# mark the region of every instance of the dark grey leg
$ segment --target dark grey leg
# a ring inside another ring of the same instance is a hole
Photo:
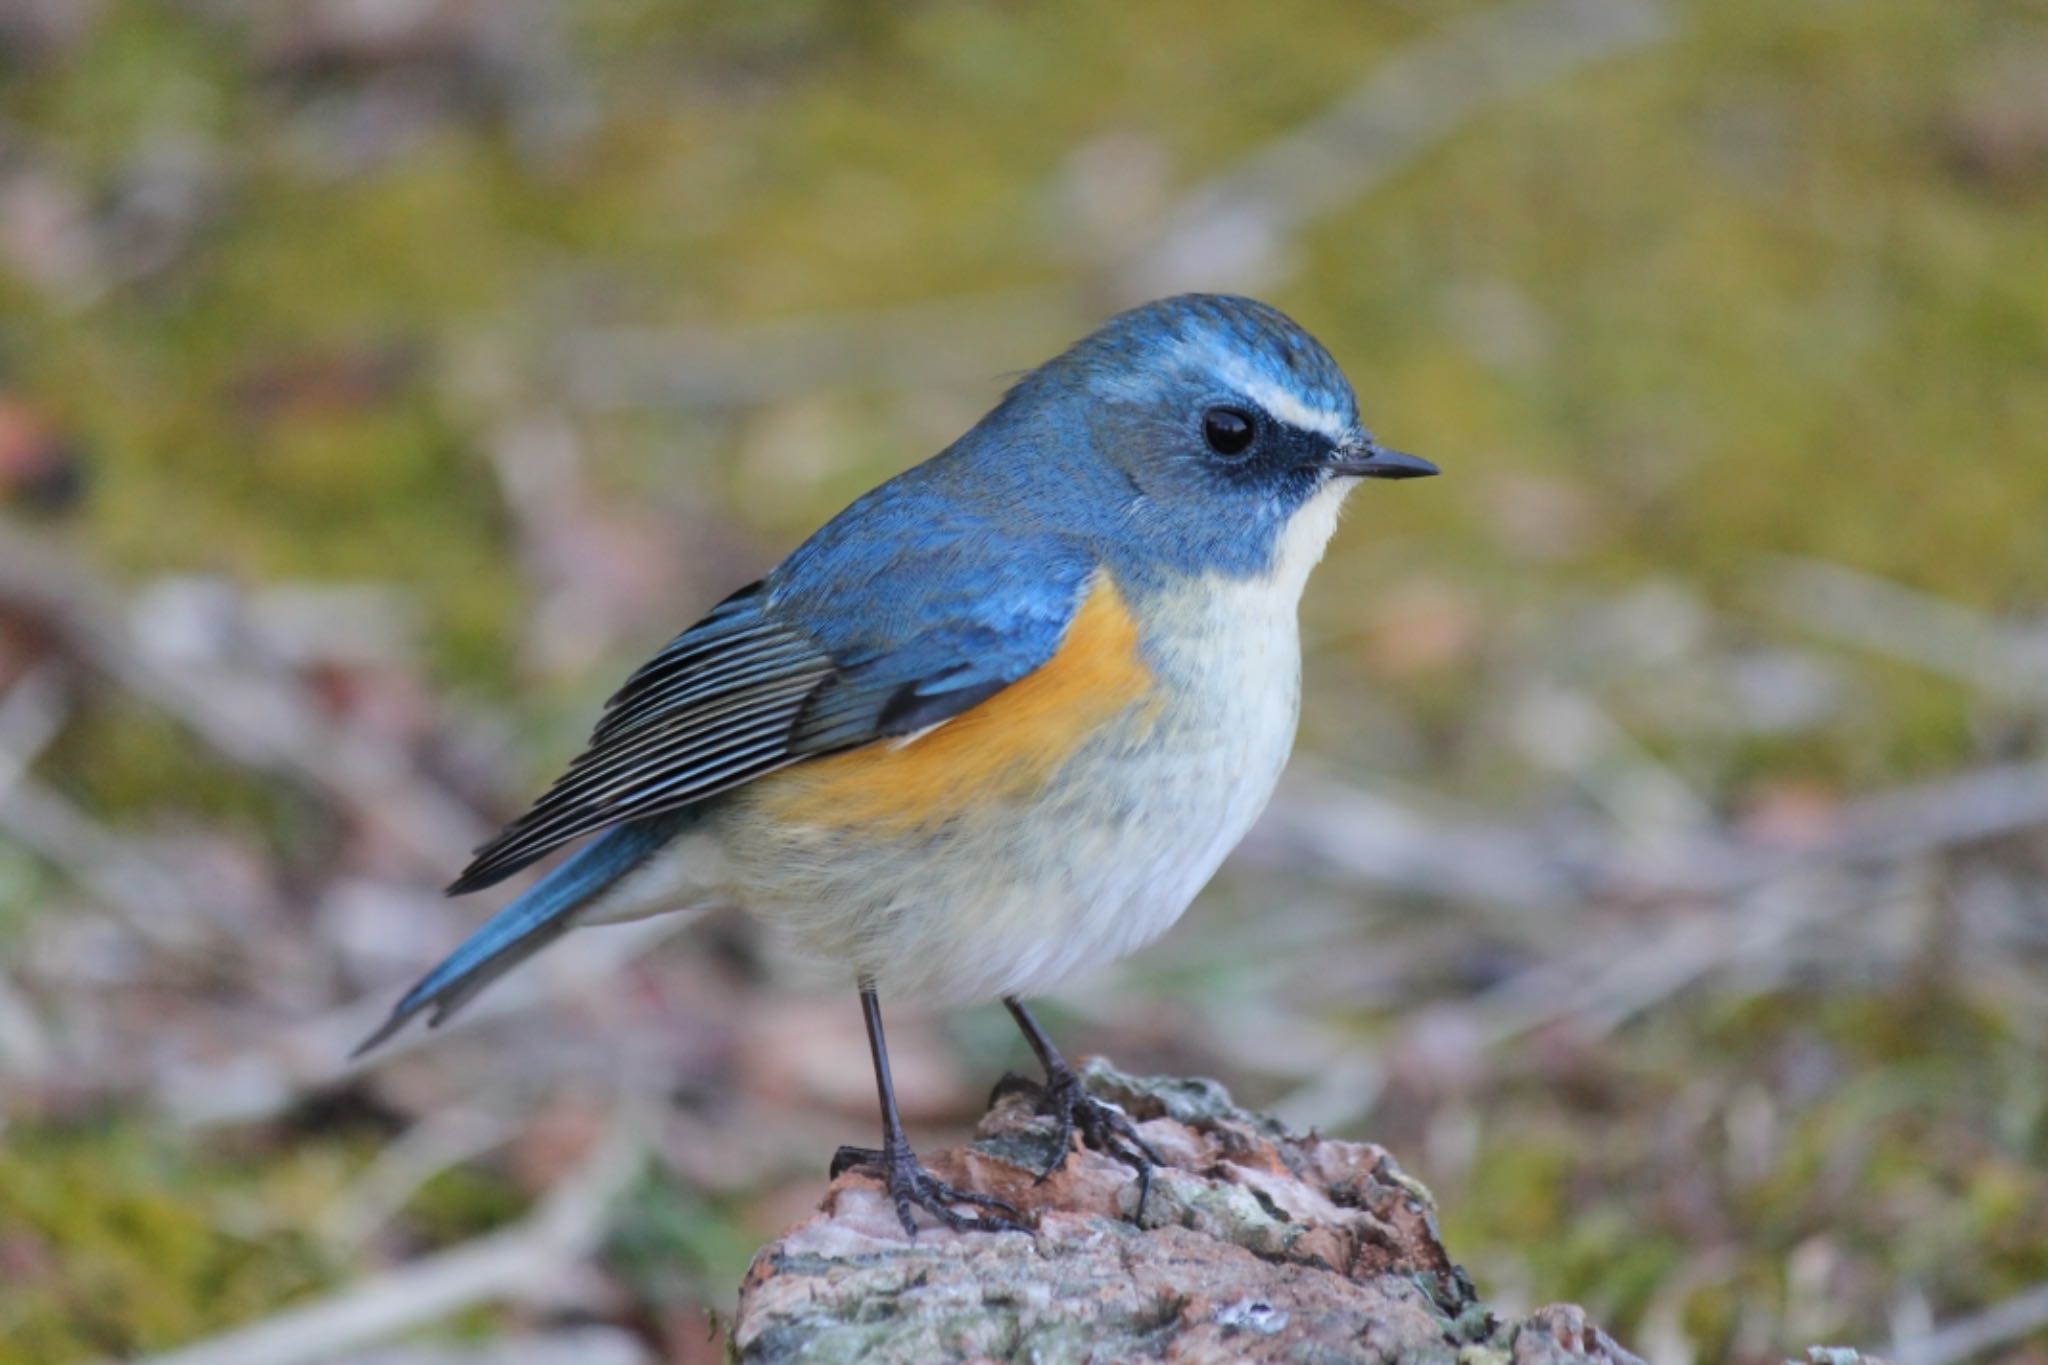
[[[834,1156],[829,1172],[834,1178],[851,1169],[883,1181],[905,1230],[914,1238],[918,1229],[911,1209],[920,1208],[954,1230],[997,1231],[1026,1231],[1020,1211],[1001,1199],[953,1187],[931,1175],[918,1161],[905,1135],[894,1093],[878,997],[872,980],[861,982],[860,993],[875,1074],[884,1138],[880,1150],[842,1146]],[[967,1204],[988,1212],[969,1216],[954,1211],[953,1204]]]
[[[1076,1130],[1086,1145],[1134,1168],[1140,1186],[1135,1217],[1142,1222],[1153,1168],[1162,1164],[1160,1156],[1145,1143],[1124,1111],[1087,1093],[1076,1070],[1068,1063],[1021,1000],[1005,996],[1003,1001],[1046,1074],[1043,1084],[1009,1072],[998,1082],[991,1095],[991,1104],[1012,1093],[1032,1097],[1038,1111],[1058,1120],[1054,1157],[1039,1177],[1041,1183],[1066,1165]]]

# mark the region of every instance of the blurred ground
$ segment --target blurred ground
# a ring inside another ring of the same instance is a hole
[[[407,1361],[512,1340],[524,1359],[706,1360],[748,1253],[817,1199],[827,1154],[873,1127],[853,998],[768,984],[746,926],[722,921],[589,933],[494,993],[446,1037],[347,1073],[342,1056],[397,991],[489,909],[434,890],[575,748],[604,694],[638,658],[868,485],[957,435],[1004,383],[1133,297],[1189,284],[1250,289],[1291,310],[1347,364],[1378,432],[1445,465],[1448,477],[1357,503],[1306,603],[1309,696],[1299,759],[1268,821],[1173,937],[1050,1011],[1071,1050],[1226,1078],[1247,1102],[1391,1148],[1441,1198],[1449,1247],[1505,1309],[1574,1298],[1653,1361],[1764,1360],[1816,1339],[1895,1348],[1907,1360],[2048,1356],[2048,888],[2048,251],[2048,7],[2035,0],[1037,5],[331,0],[0,0],[0,991],[0,1361],[60,1362],[161,1351],[323,1296],[385,1312],[408,1284]],[[926,1131],[959,1134],[1016,1048],[997,1014],[891,1019],[905,1099]]]

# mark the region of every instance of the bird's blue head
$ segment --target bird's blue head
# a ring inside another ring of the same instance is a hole
[[[1231,578],[1283,575],[1296,590],[1328,541],[1343,494],[1361,478],[1408,478],[1437,473],[1428,461],[1382,448],[1360,421],[1352,388],[1326,349],[1279,310],[1247,298],[1183,294],[1123,313],[1021,383],[998,415],[1055,423],[1078,436],[1081,456],[1094,464],[1105,499],[1116,509],[1113,541],[1126,568],[1143,576],[1217,573]]]

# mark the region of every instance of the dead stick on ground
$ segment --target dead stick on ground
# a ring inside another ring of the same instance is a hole
[[[301,1365],[350,1355],[372,1344],[447,1317],[473,1305],[544,1290],[591,1251],[603,1236],[610,1206],[641,1168],[643,1145],[638,1123],[624,1110],[584,1165],[551,1191],[536,1211],[519,1225],[366,1279],[332,1296],[152,1360],[148,1365]]]
[[[1900,1365],[1954,1365],[1961,1361],[1982,1357],[1995,1349],[2048,1327],[2048,1284],[2042,1284],[1975,1314],[1946,1325],[1926,1336],[1895,1341],[1886,1354]]]
[[[1962,604],[1828,562],[1776,556],[1757,596],[1765,610],[1826,638],[1954,678],[1995,700],[2037,707],[2048,702],[2048,638]]]
[[[189,951],[203,936],[195,901],[178,877],[103,828],[61,796],[36,782],[28,772],[36,759],[61,731],[68,711],[57,664],[44,664],[17,680],[0,699],[0,831],[51,862],[139,936],[163,951]]]
[[[666,917],[579,933],[436,1029],[415,1026],[359,1061],[350,1052],[385,1015],[396,992],[387,990],[357,999],[265,1039],[251,1049],[216,1062],[167,1075],[156,1086],[156,1101],[174,1123],[192,1128],[257,1122],[280,1113],[303,1096],[332,1084],[351,1072],[387,1065],[415,1049],[481,1025],[557,1001],[587,994],[592,983],[614,978],[633,961],[685,927],[685,916]],[[269,1072],[275,1083],[263,1088],[221,1083],[222,1077],[245,1077],[254,1072]]]
[[[1589,828],[1583,840],[1558,840],[1506,827],[1451,821],[1384,794],[1313,777],[1288,781],[1247,850],[1257,860],[1299,867],[1305,859],[1342,879],[1433,895],[1531,909],[1567,910],[1603,896],[1636,900],[1731,899],[1788,876],[1819,868],[1901,861],[2048,827],[2048,763],[1999,765],[1850,800],[1837,810],[1826,833],[1806,844],[1775,846],[1716,834],[1688,836],[1672,848],[1641,854],[1622,850],[1604,829]]]
[[[29,607],[59,630],[74,652],[142,698],[170,713],[218,752],[236,762],[293,779],[339,803],[354,817],[383,831],[437,872],[490,831],[464,804],[419,773],[408,756],[391,745],[333,725],[293,677],[254,670],[230,673],[154,656],[130,626],[122,597],[90,568],[62,548],[16,531],[0,532],[0,597]]]

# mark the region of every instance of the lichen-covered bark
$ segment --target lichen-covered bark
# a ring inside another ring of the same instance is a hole
[[[957,1234],[932,1226],[907,1239],[875,1181],[849,1174],[834,1184],[819,1214],[758,1254],[743,1286],[732,1343],[742,1362],[1021,1360],[1035,1362],[1428,1361],[1462,1365],[1526,1365],[1569,1360],[1635,1361],[1574,1307],[1558,1305],[1509,1321],[1489,1311],[1439,1241],[1431,1196],[1376,1145],[1289,1134],[1270,1118],[1239,1109],[1210,1081],[1129,1077],[1098,1063],[1086,1071],[1090,1091],[1123,1106],[1163,1158],[1141,1226],[1132,1221],[1137,1191],[1129,1168],[1080,1148],[1053,1179],[1034,1183],[1050,1154],[1051,1124],[1016,1098],[986,1116],[971,1147],[924,1154],[934,1172],[958,1185],[1001,1195],[1035,1218],[1036,1234]]]

